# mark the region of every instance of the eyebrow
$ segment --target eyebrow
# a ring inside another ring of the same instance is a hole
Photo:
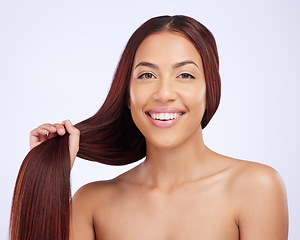
[[[158,65],[148,62],[140,62],[140,63],[136,65],[135,69],[140,66],[144,66],[156,69],[160,68],[158,66]]]
[[[198,68],[199,68],[197,64],[193,61],[189,61],[191,60],[187,61],[184,61],[176,63],[172,66],[173,68],[173,69],[181,67],[188,64],[192,64],[196,66]],[[155,69],[159,69],[159,66],[155,64],[148,62],[142,62],[138,63],[135,67],[135,69],[140,66],[144,66],[149,67]]]
[[[177,63],[176,62],[173,66],[174,69],[177,68],[181,67],[188,64],[192,64],[196,66],[198,68],[199,68],[197,64],[193,61],[189,60],[190,61],[185,61]]]

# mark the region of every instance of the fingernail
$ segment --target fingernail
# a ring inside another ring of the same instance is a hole
[[[68,121],[70,125],[73,125],[70,120],[66,120]]]

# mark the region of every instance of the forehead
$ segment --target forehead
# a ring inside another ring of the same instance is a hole
[[[149,36],[144,40],[138,48],[135,56],[134,65],[135,65],[142,61],[147,61],[155,63],[166,62],[170,62],[174,63],[186,60],[191,60],[196,62],[202,65],[201,57],[193,44],[187,37],[180,33],[167,31],[163,31],[165,32],[156,33]]]

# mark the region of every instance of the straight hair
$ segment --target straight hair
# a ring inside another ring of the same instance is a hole
[[[95,115],[75,125],[80,131],[80,140],[78,157],[88,160],[111,165],[125,165],[142,159],[146,154],[146,145],[144,137],[133,122],[128,104],[129,96],[129,86],[135,53],[145,38],[152,34],[165,31],[178,32],[187,37],[193,44],[201,56],[206,84],[206,109],[200,125],[205,128],[216,111],[219,105],[221,88],[219,69],[219,62],[216,43],[212,34],[206,27],[191,17],[177,15],[175,16],[162,16],[153,18],[147,21],[138,28],[130,38],[124,50],[117,67],[114,76],[109,92],[102,106]],[[68,144],[69,133],[62,136],[58,136],[43,142],[31,150],[22,162],[16,182],[13,197],[10,221],[10,239],[15,240],[65,240],[69,239],[70,229],[71,196],[70,183],[70,156]]]

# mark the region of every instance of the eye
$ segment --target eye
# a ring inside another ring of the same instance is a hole
[[[194,79],[196,78],[192,75],[187,73],[183,73],[179,75],[178,78],[187,79]]]
[[[138,79],[152,79],[156,77],[151,73],[144,73],[142,74],[139,76],[138,75]]]

